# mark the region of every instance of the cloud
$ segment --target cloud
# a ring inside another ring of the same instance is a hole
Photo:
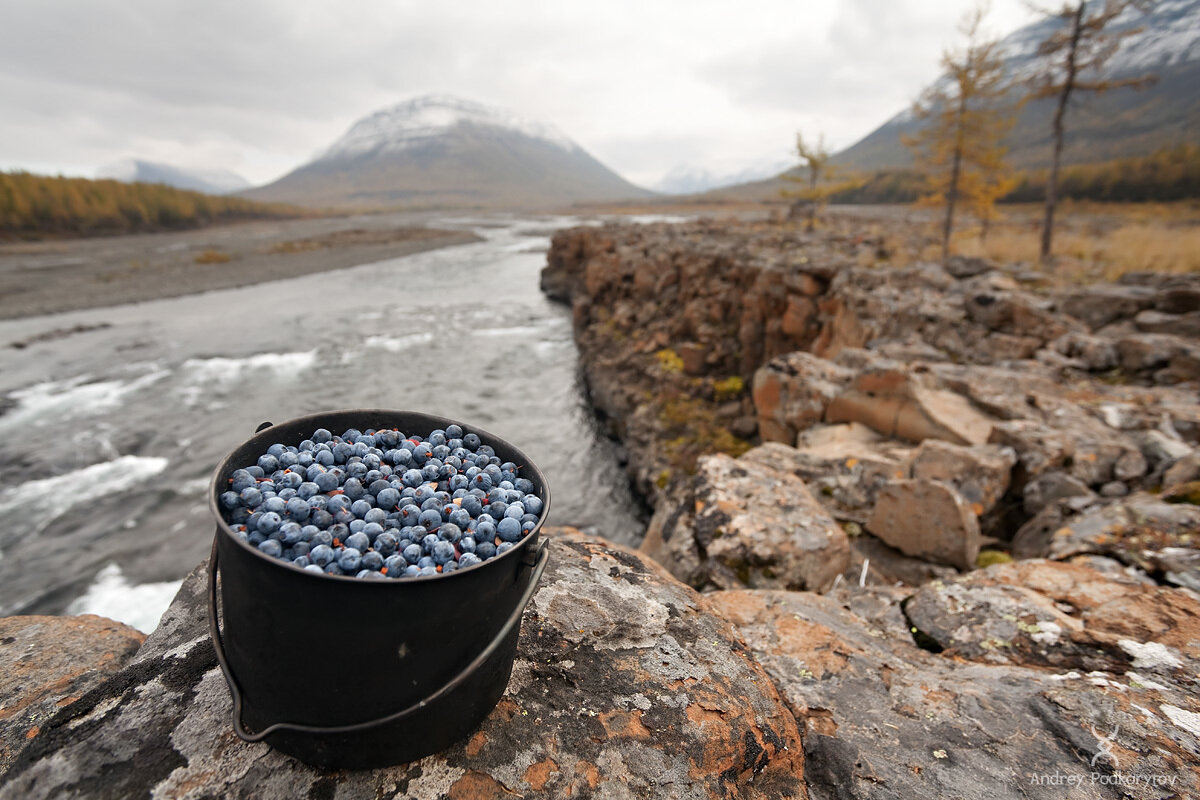
[[[599,4],[463,1],[437,5],[413,0],[366,0],[338,5],[316,0],[219,0],[186,4],[148,0],[6,0],[0,51],[0,167],[28,166],[82,173],[122,157],[137,156],[188,166],[232,168],[262,182],[308,160],[367,112],[418,94],[441,91],[493,103],[554,124],[602,160],[633,179],[650,182],[683,159],[720,171],[768,158],[788,147],[796,127],[819,126],[844,145],[905,106],[936,71],[937,55],[969,0],[828,3],[763,0],[750,13],[716,0],[696,0],[686,5],[614,0]]]

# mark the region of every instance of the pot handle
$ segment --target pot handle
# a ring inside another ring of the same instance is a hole
[[[425,698],[406,708],[386,716],[365,722],[339,726],[316,726],[285,722],[275,723],[256,733],[247,730],[241,721],[242,693],[227,660],[222,636],[217,617],[217,577],[219,570],[217,540],[215,536],[209,566],[209,628],[217,659],[233,699],[232,725],[238,737],[248,742],[259,742],[276,732],[289,731],[311,734],[342,734],[357,733],[400,720],[420,710],[453,690],[470,678],[475,671],[493,655],[520,620],[526,607],[535,591],[548,561],[548,540],[543,538],[532,563],[525,563],[533,568],[529,582],[520,601],[501,629],[487,646],[471,662],[449,681]]]

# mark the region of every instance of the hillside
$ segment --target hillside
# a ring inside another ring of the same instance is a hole
[[[598,202],[644,198],[653,194],[624,180],[551,126],[526,120],[499,109],[447,96],[426,96],[388,107],[361,119],[317,158],[269,185],[243,193],[248,198],[316,206],[455,208],[552,208],[583,202]]]
[[[103,167],[97,171],[97,177],[103,179],[113,179],[129,183],[137,182],[162,184],[180,189],[218,195],[231,193],[250,188],[251,183],[238,174],[225,170],[196,170],[182,168],[167,164],[136,159],[127,159]]]
[[[1183,142],[1200,142],[1200,36],[1200,0],[1172,0],[1158,3],[1150,14],[1120,19],[1118,28],[1140,27],[1141,31],[1123,40],[1120,48],[1110,61],[1105,76],[1118,79],[1153,73],[1159,80],[1145,90],[1122,89],[1098,95],[1075,95],[1068,109],[1064,163],[1097,162],[1138,155]],[[833,162],[863,170],[904,167],[912,163],[910,151],[901,143],[901,136],[913,134],[920,128],[907,109],[835,157]],[[1050,157],[1051,118],[1055,100],[1050,99],[1026,103],[1007,141],[1012,165],[1021,168],[1044,166]],[[1018,81],[1031,77],[1036,68],[1036,46],[1059,26],[1058,19],[1045,19],[1022,28],[1002,40],[1008,76]]]

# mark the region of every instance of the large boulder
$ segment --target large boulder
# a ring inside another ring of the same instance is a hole
[[[972,405],[971,401],[959,394],[940,388],[932,375],[920,369],[919,364],[902,368],[885,367],[868,369],[859,374],[846,390],[833,399],[826,408],[826,422],[859,422],[884,435],[914,442],[936,439],[964,445],[982,444],[988,442],[994,420]]]
[[[803,480],[817,499],[835,519],[865,523],[875,504],[878,492],[887,482],[907,476],[904,462],[911,450],[902,444],[885,438],[863,425],[852,423],[843,425],[821,425],[811,428],[800,435],[795,448],[770,441],[741,455],[740,460],[758,463],[776,470],[789,472]]]
[[[1022,800],[1030,797],[1109,798],[1128,797],[1143,800],[1196,796],[1200,791],[1200,769],[1194,756],[1200,743],[1200,700],[1194,692],[1196,601],[1175,590],[1166,606],[1158,594],[1086,569],[1044,564],[1019,571],[987,569],[989,585],[1030,584],[1013,609],[1033,615],[1013,627],[1032,644],[1029,648],[979,647],[983,656],[1000,649],[1010,656],[1006,663],[967,660],[944,650],[916,629],[924,650],[910,636],[900,594],[885,588],[845,591],[836,596],[770,591],[732,591],[709,594],[705,600],[734,623],[757,659],[763,664],[804,727],[805,774],[813,800],[896,800],[913,797],[953,797],[968,800]],[[1049,669],[1036,648],[1050,648],[1050,625],[1040,629],[1035,620],[1052,618],[1049,608],[1072,617],[1084,632],[1094,627],[1117,641],[1112,651],[1072,647],[1065,624],[1057,645],[1069,654]],[[994,614],[973,575],[965,582],[963,628]],[[941,618],[949,628],[958,619],[951,604]],[[1116,668],[1087,673],[1088,664]],[[1151,622],[1136,618],[1155,611]],[[921,591],[936,591],[936,582]]]
[[[908,462],[909,477],[920,480],[938,480],[953,486],[979,516],[992,510],[1008,490],[1011,479],[1011,471],[1017,460],[1016,452],[1010,448],[988,444],[965,447],[938,440],[925,440],[912,454]]]
[[[763,440],[795,444],[797,434],[822,421],[828,404],[852,378],[853,372],[832,362],[804,352],[797,351],[773,358],[755,372],[753,384],[753,396],[758,419],[758,431]]]
[[[734,459],[723,454],[701,457],[694,477],[681,496],[661,505],[654,515],[641,549],[682,580],[698,588],[773,588],[820,591],[828,587],[849,563],[849,545],[845,533],[814,498],[802,480],[792,474],[751,459]]]
[[[351,772],[311,768],[264,745],[241,742],[230,728],[231,702],[207,633],[205,569],[194,571],[133,663],[43,724],[4,779],[0,798],[252,797],[265,799],[307,797],[524,798],[805,798],[803,750],[795,721],[761,667],[750,657],[730,624],[709,613],[702,598],[632,551],[552,529],[550,561],[540,587],[525,614],[512,679],[498,706],[472,735],[439,754],[393,768]]]
[[[76,616],[17,616],[0,618],[0,774],[4,773],[26,741],[38,735],[41,726],[63,707],[70,704],[118,671],[132,658],[146,638],[144,634],[122,623],[93,615]]]
[[[936,480],[902,480],[890,482],[880,491],[874,510],[866,525],[868,530],[886,543],[906,554],[966,570],[974,568],[982,542],[978,518],[968,502],[950,485]]]

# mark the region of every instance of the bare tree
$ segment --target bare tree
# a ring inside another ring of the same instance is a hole
[[[1043,69],[1034,77],[1033,99],[1057,98],[1052,124],[1053,146],[1050,174],[1047,183],[1040,255],[1044,263],[1051,255],[1054,217],[1057,201],[1057,186],[1065,133],[1065,115],[1073,94],[1080,92],[1101,92],[1124,87],[1143,88],[1155,80],[1151,75],[1112,80],[1101,78],[1103,68],[1119,47],[1121,40],[1141,30],[1131,27],[1115,32],[1109,25],[1128,12],[1149,11],[1155,0],[1106,0],[1102,3],[1078,0],[1074,3],[1065,3],[1059,11],[1042,11],[1047,16],[1061,20],[1061,25],[1039,45],[1037,53],[1043,61]]]

